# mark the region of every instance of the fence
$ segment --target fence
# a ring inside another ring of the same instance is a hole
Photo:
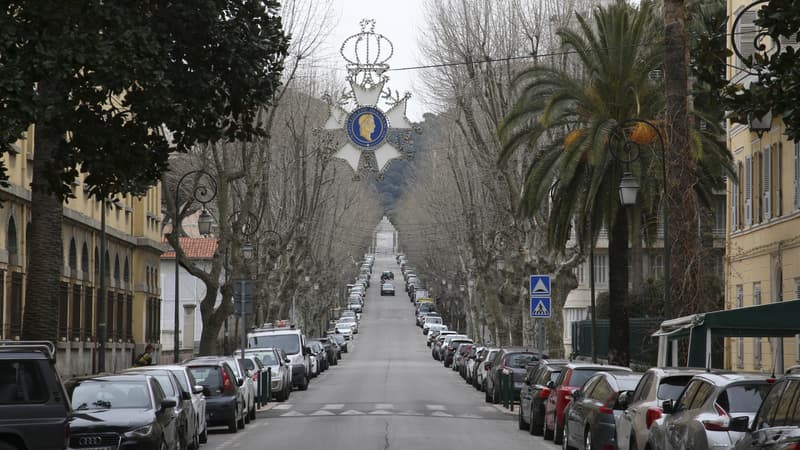
[[[632,363],[651,366],[657,364],[658,346],[658,339],[649,336],[661,326],[662,318],[632,318],[630,321],[629,342],[630,359]],[[572,330],[573,356],[592,357],[592,329],[590,320],[572,322]],[[602,320],[596,320],[597,335],[596,348],[596,354],[599,359],[607,359],[608,353],[609,331],[609,322],[606,318]]]

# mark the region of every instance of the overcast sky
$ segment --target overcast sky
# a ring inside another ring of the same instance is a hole
[[[359,22],[364,18],[376,20],[375,32],[385,35],[394,44],[394,55],[388,62],[391,68],[417,66],[422,62],[418,46],[418,30],[424,27],[423,0],[334,0],[339,20],[330,39],[331,51],[336,53],[333,61],[336,66],[343,69],[346,63],[339,54],[339,49],[342,43],[347,37],[360,32]],[[420,121],[426,108],[420,98],[422,87],[418,78],[424,74],[419,70],[408,70],[395,72],[390,70],[388,87],[401,93],[409,91],[413,94],[408,104],[407,115],[413,121]]]

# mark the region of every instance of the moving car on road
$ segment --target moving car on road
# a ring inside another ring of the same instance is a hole
[[[388,282],[384,282],[381,286],[380,294],[381,296],[385,296],[389,295],[394,296],[395,294],[395,289],[392,283]]]

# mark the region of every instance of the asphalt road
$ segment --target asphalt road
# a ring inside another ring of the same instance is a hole
[[[553,449],[558,447],[517,429],[516,416],[484,402],[483,395],[468,385],[454,372],[432,359],[420,329],[414,325],[413,306],[405,294],[403,279],[393,257],[377,256],[358,335],[352,349],[340,362],[312,381],[306,392],[294,391],[285,403],[272,403],[257,413],[257,419],[234,435],[222,429],[212,429],[206,448],[267,448],[309,450],[393,450],[448,449],[473,450]],[[380,273],[386,269],[395,271],[396,298],[379,296]]]

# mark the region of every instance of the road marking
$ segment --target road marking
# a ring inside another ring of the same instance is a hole
[[[376,410],[368,413],[368,414],[373,415],[390,415],[394,413],[388,411],[382,410]]]
[[[456,417],[460,418],[464,418],[481,419],[482,417],[482,416],[470,414],[462,414],[464,415],[459,415]]]
[[[291,404],[278,404],[280,405],[276,405],[273,409],[278,410],[287,410],[291,409],[293,405]]]
[[[362,415],[365,413],[355,410],[350,410],[340,413],[340,415]]]
[[[311,416],[328,416],[335,415],[335,413],[325,410],[319,410],[315,412],[308,415]]]
[[[414,411],[406,411],[398,413],[398,415],[417,416],[421,416],[425,414]]]
[[[427,410],[442,411],[446,409],[447,408],[443,405],[426,405]]]
[[[435,412],[431,414],[431,416],[440,417],[453,417],[452,415],[441,411],[435,411]]]
[[[482,406],[477,409],[479,409],[486,412],[495,412],[496,410],[494,406]]]
[[[375,405],[376,410],[377,409],[383,410],[390,409],[394,409],[394,405],[390,403],[379,403]]]
[[[327,404],[323,406],[322,409],[327,410],[338,410],[343,409],[345,405],[343,404]]]
[[[291,411],[287,413],[281,415],[281,417],[293,417],[306,416],[303,414],[295,411]]]

